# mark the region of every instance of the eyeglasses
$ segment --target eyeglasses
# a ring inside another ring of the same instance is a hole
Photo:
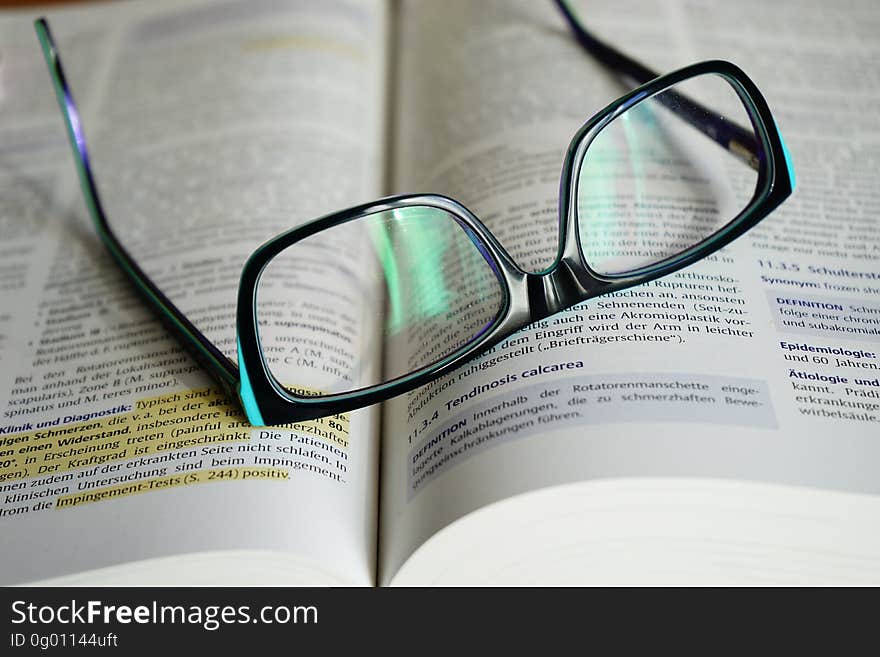
[[[103,210],[90,166],[83,128],[46,21],[40,18],[35,25],[66,123],[85,200],[98,233],[114,258],[173,333],[232,397],[239,400],[251,425],[275,425],[314,419],[357,409],[405,393],[455,370],[525,326],[591,298],[668,275],[720,249],[760,221],[788,197],[795,187],[791,162],[767,104],[754,83],[735,65],[722,61],[703,62],[660,76],[595,38],[584,28],[564,0],[556,0],[577,41],[603,64],[641,84],[594,115],[575,134],[564,157],[559,196],[559,242],[552,266],[538,273],[523,271],[477,217],[455,199],[433,194],[393,196],[324,216],[281,234],[258,248],[244,264],[237,297],[237,366],[194,325],[147,276],[116,237]],[[299,308],[311,308],[318,317],[308,321],[290,319],[291,297]],[[364,322],[357,308],[383,308],[381,322]],[[363,357],[381,341],[385,365]]]

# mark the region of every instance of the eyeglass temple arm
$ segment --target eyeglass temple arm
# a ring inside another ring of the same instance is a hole
[[[655,98],[705,135],[712,139],[754,169],[759,168],[758,146],[753,131],[742,127],[707,109],[699,103],[673,90],[667,90]],[[568,0],[554,0],[573,32],[578,43],[604,64],[633,79],[639,84],[644,84],[660,75],[619,51],[602,42],[584,28],[582,23],[570,6]]]
[[[158,288],[137,264],[118,240],[109,225],[103,210],[89,162],[89,156],[80,116],[64,73],[60,57],[51,34],[48,22],[43,18],[38,18],[34,25],[52,80],[59,106],[63,115],[79,178],[81,190],[90,214],[100,237],[114,258],[173,334],[182,344],[212,375],[224,389],[236,398],[239,379],[239,369],[205,337]]]

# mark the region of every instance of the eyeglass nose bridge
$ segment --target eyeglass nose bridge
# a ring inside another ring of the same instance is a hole
[[[568,308],[597,294],[601,284],[595,279],[587,275],[583,263],[564,256],[550,271],[526,274],[525,279],[530,318],[531,322],[538,321]]]

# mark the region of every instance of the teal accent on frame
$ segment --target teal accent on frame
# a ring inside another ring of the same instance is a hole
[[[784,155],[789,178],[792,192],[796,189],[796,178],[795,171],[792,159],[777,122],[776,127]]]
[[[238,361],[240,377],[238,389],[239,398],[250,423],[255,426],[266,426],[256,401],[250,382],[248,373],[245,365],[241,343],[239,338],[237,338]]]

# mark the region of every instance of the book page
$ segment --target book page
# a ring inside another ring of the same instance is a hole
[[[873,181],[880,131],[876,117],[863,111],[878,101],[876,26],[880,17],[873,3],[851,3],[845,12],[816,3],[729,3],[683,0],[676,2],[588,2],[579,8],[589,30],[658,71],[666,72],[701,59],[724,58],[741,65],[765,94],[791,151],[799,183],[795,195],[751,232],[704,261],[651,283],[583,303],[517,333],[472,364],[387,405],[383,459],[381,582],[388,582],[410,554],[435,532],[473,511],[524,492],[564,483],[624,477],[685,477],[757,481],[877,496],[880,486],[874,465],[880,455],[880,246]],[[550,3],[404,3],[400,46],[409,56],[399,66],[399,126],[395,184],[400,190],[443,193],[457,198],[485,222],[524,270],[539,271],[551,263],[556,252],[559,177],[567,143],[585,120],[631,87],[580,49]]]
[[[2,16],[3,201],[0,330],[0,542],[4,556],[0,582],[16,583],[102,570],[109,581],[119,581],[119,565],[139,561],[133,580],[181,582],[375,582],[377,408],[288,427],[251,428],[239,410],[167,332],[106,252],[85,212],[63,126],[32,26],[33,12]],[[127,2],[48,13],[92,150],[92,162],[109,220],[123,244],[172,301],[234,362],[236,292],[244,260],[264,241],[309,219],[381,195],[384,134],[386,7],[380,2]],[[284,383],[303,369],[320,369],[331,354],[368,352],[362,371],[377,367],[376,319],[365,281],[351,283],[339,270],[354,255],[340,252],[334,264],[314,263],[260,291],[273,308],[262,323],[274,358],[292,366],[277,373]],[[311,281],[307,296],[291,298],[288,288]],[[192,555],[214,552],[201,574]],[[184,566],[169,567],[167,557],[189,555]],[[278,569],[285,555],[299,559],[299,566]]]

